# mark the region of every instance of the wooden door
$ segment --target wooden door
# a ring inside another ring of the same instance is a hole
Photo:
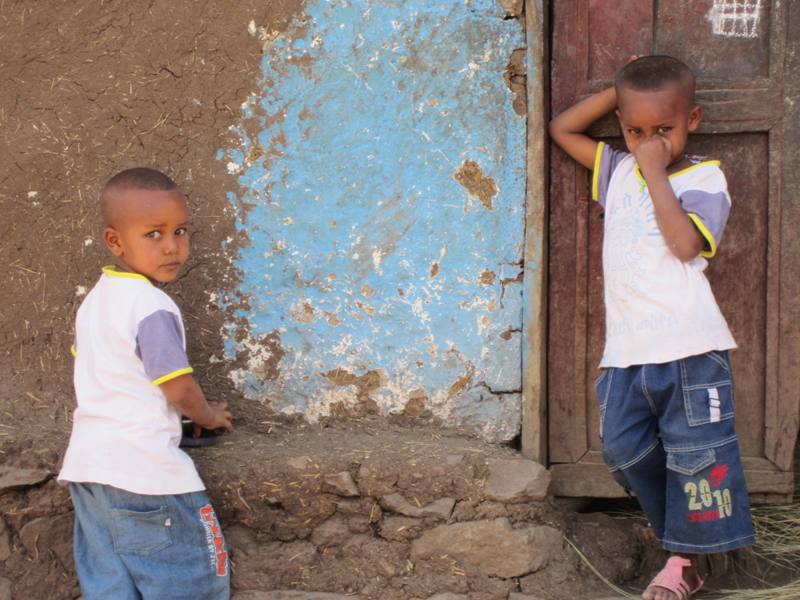
[[[706,110],[699,132],[690,138],[688,152],[721,159],[734,203],[722,246],[707,270],[715,295],[740,347],[732,356],[735,384],[737,426],[750,489],[757,501],[789,499],[793,488],[792,464],[800,403],[800,365],[798,358],[800,255],[800,156],[798,80],[800,76],[800,6],[775,0],[559,0],[551,2],[551,111],[554,116],[578,100],[611,84],[616,71],[633,54],[669,54],[686,62],[698,74],[698,101]],[[623,492],[608,476],[600,452],[597,405],[593,387],[604,339],[601,256],[602,209],[589,200],[589,174],[551,144],[549,231],[548,446],[555,495],[613,497]],[[624,149],[616,121],[609,117],[598,123],[590,133]]]

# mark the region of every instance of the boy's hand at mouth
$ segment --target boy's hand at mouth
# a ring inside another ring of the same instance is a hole
[[[647,138],[637,145],[633,152],[640,170],[645,178],[650,174],[654,174],[660,171],[665,173],[670,161],[672,148],[669,139],[656,135]]]

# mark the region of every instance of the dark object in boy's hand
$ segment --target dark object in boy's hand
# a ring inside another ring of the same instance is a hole
[[[196,427],[195,423],[189,419],[183,418],[181,422],[182,426],[182,436],[180,444],[181,448],[192,447],[203,447],[213,445],[217,443],[221,435],[225,433],[225,429],[221,428],[210,430]],[[199,433],[196,431],[199,429]]]

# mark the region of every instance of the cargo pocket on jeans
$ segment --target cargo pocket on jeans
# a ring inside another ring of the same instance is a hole
[[[733,418],[734,414],[734,404],[731,375],[727,360],[724,354],[714,351],[680,360],[683,398],[688,426],[693,427],[713,423]]]
[[[686,476],[693,476],[710,466],[716,461],[716,454],[713,448],[695,451],[683,452],[668,452],[666,465],[668,469]]]
[[[172,521],[166,508],[162,507],[156,510],[144,511],[137,511],[121,509],[111,509],[111,524],[114,549],[117,553],[145,555],[164,548],[172,544],[172,538],[171,531]]]
[[[677,473],[678,484],[684,495],[685,501],[685,518],[689,524],[716,522],[733,516],[733,496],[729,481],[725,482],[729,472],[729,466],[723,462],[714,466],[717,461],[717,454],[714,448],[696,451],[668,453],[667,469]],[[725,452],[721,452],[719,460],[724,461]],[[703,472],[710,469],[708,473]]]

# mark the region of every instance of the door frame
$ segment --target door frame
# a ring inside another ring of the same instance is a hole
[[[549,161],[547,130],[549,115],[548,102],[549,76],[549,0],[525,0],[524,6],[526,37],[527,135],[527,179],[525,205],[525,214],[522,337],[522,413],[521,448],[523,455],[544,465],[548,465],[547,404],[547,354],[548,318],[547,293],[548,249]]]

